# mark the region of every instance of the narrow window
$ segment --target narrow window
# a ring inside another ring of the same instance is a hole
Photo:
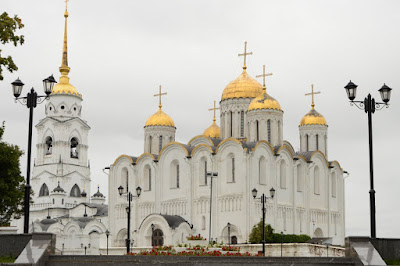
[[[62,199],[62,206],[64,203],[64,199]]]
[[[149,168],[148,171],[148,190],[151,191],[151,168]]]
[[[299,165],[297,165],[297,191],[299,192],[303,191],[303,172],[302,167],[299,163]]]
[[[244,111],[241,111],[241,135],[240,133],[241,137],[244,137]]]
[[[269,144],[271,141],[271,127],[270,120],[267,120],[267,133],[268,137],[267,135],[268,139]]]
[[[332,192],[332,197],[336,197],[337,185],[337,181],[336,174],[334,173],[332,173],[331,178],[331,184],[332,190],[331,194]]]
[[[180,164],[176,165],[176,174],[177,172],[176,181],[176,187],[179,188],[179,165]]]
[[[235,159],[236,158],[232,157],[232,182],[235,182]]]
[[[318,166],[315,166],[314,171],[314,194],[315,194],[319,195],[320,193],[319,175],[319,170]]]
[[[207,161],[205,161],[204,164],[204,184],[207,185]]]
[[[49,191],[47,185],[44,183],[41,187],[39,195],[39,197],[42,196],[47,196],[49,195]]]
[[[45,142],[46,146],[46,155],[48,155],[52,154],[52,139],[49,135],[49,137],[47,137]]]
[[[73,197],[79,197],[81,196],[81,192],[80,189],[76,183],[72,188],[70,192],[70,196]]]
[[[121,172],[121,185],[124,186],[124,191],[127,192],[128,192],[129,182],[128,183],[129,176],[128,169],[124,167]]]
[[[261,157],[259,161],[259,184],[265,185],[266,183],[266,161],[265,157]]]
[[[280,141],[282,135],[281,130],[282,132],[281,125],[281,121],[278,121],[278,141]]]
[[[320,149],[319,148],[318,135],[317,133],[316,138],[316,150]]]
[[[234,112],[230,111],[230,137],[234,136],[233,135],[233,113]]]
[[[149,153],[152,153],[152,149],[151,151],[152,145],[152,136],[149,136]]]
[[[78,141],[75,137],[71,139],[70,150],[70,157],[73,158],[78,158],[78,152],[77,148],[79,143],[78,142]]]
[[[259,141],[259,122],[257,119],[256,124],[256,140]]]
[[[162,137],[160,134],[159,139],[159,153],[161,151],[162,147]]]
[[[308,153],[309,149],[309,137],[307,133],[306,135],[306,150]]]
[[[280,187],[283,189],[287,188],[286,187],[286,167],[285,162],[286,161],[282,160],[280,166]]]

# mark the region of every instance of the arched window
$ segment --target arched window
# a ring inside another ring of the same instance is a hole
[[[149,145],[148,143],[149,147],[149,153],[152,153],[152,149],[151,151],[152,145],[152,136],[149,136]]]
[[[266,161],[265,157],[262,156],[259,160],[259,184],[265,185],[266,183],[267,176],[266,175]]]
[[[331,190],[332,197],[336,197],[337,187],[337,180],[336,173],[333,172],[331,175],[331,188],[332,192]]]
[[[55,203],[55,199],[53,197],[52,202],[54,205]]]
[[[70,192],[70,196],[73,197],[79,197],[81,196],[81,192],[80,189],[76,183],[72,188]]]
[[[207,183],[207,159],[204,157],[202,157],[200,161],[199,168],[199,174],[200,172],[199,180],[199,184],[202,185],[206,185]]]
[[[305,135],[306,141],[306,150],[308,153],[309,149],[309,138],[308,134]]]
[[[234,112],[230,111],[230,137],[234,136],[233,135],[233,113]]]
[[[320,172],[318,166],[315,166],[314,169],[314,193],[318,195],[320,194]]]
[[[231,154],[227,156],[227,169],[226,167],[227,175],[227,182],[235,182],[235,159],[233,155],[234,154]]]
[[[174,160],[170,165],[170,187],[173,188],[179,188],[180,186],[180,173],[179,164],[177,160]]]
[[[172,142],[173,142],[173,137],[171,136],[169,141]]]
[[[124,193],[126,192],[127,194],[129,187],[129,173],[127,168],[125,167],[124,167],[121,172],[121,180],[122,184],[121,184],[124,188]]]
[[[161,151],[162,147],[162,135],[160,135],[159,138],[159,153]]]
[[[73,137],[71,140],[70,147],[70,157],[73,158],[79,158],[78,155],[78,143],[79,145],[77,138]]]
[[[45,183],[43,184],[42,185],[40,189],[39,197],[42,196],[49,196],[49,190],[46,184]]]
[[[283,189],[287,188],[286,187],[286,165],[284,160],[283,159],[280,163],[280,187]]]
[[[297,165],[297,191],[299,192],[303,191],[303,186],[304,182],[303,177],[303,168],[301,164]]]
[[[259,122],[257,119],[256,124],[256,141],[259,141]]]
[[[44,154],[48,155],[52,154],[52,142],[53,142],[51,137],[49,136],[48,136],[45,141],[46,147],[46,153]]]
[[[62,199],[62,204],[64,204],[64,199]]]
[[[241,129],[240,133],[241,131],[240,136],[243,137],[244,137],[244,111],[241,111]]]
[[[319,142],[318,133],[316,136],[315,142],[316,140],[316,150],[320,149],[319,148]]]
[[[151,169],[149,165],[146,165],[144,169],[144,174],[145,180],[144,182],[145,186],[145,190],[150,191],[151,191],[151,184],[152,180],[150,179],[152,179],[151,174]]]
[[[267,137],[269,144],[271,141],[271,125],[270,120],[267,120]]]

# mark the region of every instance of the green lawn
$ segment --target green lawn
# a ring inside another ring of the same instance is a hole
[[[0,256],[0,263],[12,263],[17,259],[11,256]]]
[[[397,259],[393,260],[385,260],[386,264],[389,265],[400,265],[400,259]]]

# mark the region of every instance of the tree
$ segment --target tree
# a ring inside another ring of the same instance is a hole
[[[5,12],[0,15],[0,41],[3,45],[7,43],[12,42],[16,47],[19,43],[21,46],[24,42],[24,35],[19,36],[15,34],[15,31],[24,27],[20,18],[16,15],[12,18],[8,16],[9,15]],[[2,50],[0,48],[0,81],[4,78],[2,74],[3,68],[4,67],[11,72],[18,70],[18,68],[15,64],[11,56],[4,57],[3,58],[1,54]]]
[[[254,244],[261,243],[262,239],[263,239],[262,234],[262,230],[263,224],[262,219],[258,224],[253,227],[251,232],[249,236],[249,239],[250,243]],[[269,243],[273,242],[273,234],[274,230],[271,226],[270,224],[266,224],[265,229],[265,239],[267,243]]]
[[[0,226],[8,225],[10,220],[13,216],[17,219],[23,212],[24,188],[24,178],[21,174],[20,168],[19,159],[23,153],[18,146],[6,143],[2,139],[5,128],[4,123],[0,127],[0,196]]]

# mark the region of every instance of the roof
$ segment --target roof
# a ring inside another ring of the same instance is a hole
[[[187,221],[183,218],[180,216],[176,215],[172,215],[160,214],[160,216],[161,216],[168,222],[169,226],[173,229],[177,228],[181,223],[187,223]]]

